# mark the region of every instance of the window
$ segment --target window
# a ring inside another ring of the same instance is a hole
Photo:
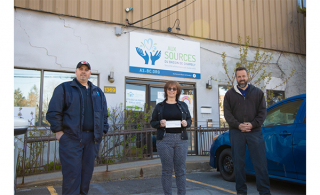
[[[300,107],[301,103],[304,101],[302,100],[297,100],[299,101],[294,101],[286,103],[275,108],[269,111],[268,110],[267,116],[262,126],[263,127],[268,127],[273,126],[284,125],[293,124],[296,116]]]
[[[271,90],[267,90],[267,105],[268,107],[284,99],[285,99],[285,92],[283,91]]]
[[[127,79],[126,80],[126,109],[129,109],[137,111],[144,111],[144,105],[151,106],[153,110],[157,103],[161,102],[165,99],[164,94],[164,86],[166,82],[159,80],[160,81],[152,80],[153,81],[134,78]],[[195,117],[194,103],[194,84],[186,83],[178,83],[182,86],[182,91],[180,96],[180,100],[185,102],[188,106],[191,117],[193,122],[192,125],[193,127],[195,122],[194,115]]]
[[[31,121],[31,124],[37,126],[47,126],[49,125],[45,119],[45,115],[54,90],[59,84],[63,82],[70,81],[76,77],[74,73],[46,71],[42,70],[36,70],[14,69],[14,106],[15,116],[21,113],[22,117]],[[98,75],[91,75],[89,79],[93,84],[98,86]],[[40,116],[39,113],[43,113]],[[33,115],[30,114],[32,111]]]
[[[144,85],[138,85],[130,84],[126,84],[126,109],[130,109],[136,111],[144,111],[144,109],[146,102],[146,86]]]
[[[301,8],[306,7],[306,0],[297,0],[298,7],[299,5]]]
[[[226,93],[228,89],[227,90],[227,86],[221,85],[218,90],[219,90],[219,119],[220,127],[228,127],[228,124],[225,119],[224,116],[223,104],[225,93]]]
[[[15,116],[20,115],[25,119],[30,121],[33,124],[38,123],[39,117],[39,113],[40,91],[40,85],[41,71],[35,70],[31,70],[15,69],[14,72],[14,108]]]

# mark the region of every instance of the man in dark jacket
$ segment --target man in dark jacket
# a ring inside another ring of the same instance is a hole
[[[229,126],[229,137],[231,145],[232,157],[234,166],[237,194],[247,194],[247,187],[245,183],[246,179],[245,168],[245,162],[246,144],[248,147],[251,159],[255,171],[257,187],[259,194],[265,195],[270,194],[270,183],[268,174],[265,144],[261,129],[261,127],[266,117],[266,103],[264,97],[264,93],[258,88],[248,83],[248,74],[246,68],[242,67],[238,67],[235,72],[238,85],[228,90],[224,98],[224,116]]]
[[[56,133],[56,137],[59,142],[59,154],[62,167],[63,180],[62,189],[62,194],[88,194],[90,182],[94,167],[94,160],[98,153],[99,147],[102,140],[103,133],[107,133],[109,127],[108,122],[108,115],[107,104],[105,96],[101,89],[93,84],[88,80],[91,74],[91,67],[89,63],[85,61],[81,61],[77,65],[75,73],[77,77],[71,81],[63,83],[56,87],[50,102],[46,118],[51,125],[52,132]]]

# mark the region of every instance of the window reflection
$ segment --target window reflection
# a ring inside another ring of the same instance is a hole
[[[301,104],[303,101],[304,100],[300,100],[296,101],[290,102],[279,106],[269,111],[268,110],[267,116],[262,126],[265,127],[275,126],[282,125],[293,124]]]
[[[36,70],[14,69],[14,110],[15,116],[19,115],[25,119],[29,120],[31,123],[31,125],[40,126],[39,119],[40,118],[39,113],[42,112],[41,119],[42,117],[41,126],[48,126],[49,124],[45,119],[45,115],[54,90],[59,84],[63,82],[70,81],[77,76],[73,73],[58,72],[46,71],[43,72],[43,83],[41,83],[41,70]],[[98,86],[98,75],[91,75],[89,79],[94,85]],[[40,94],[40,86],[43,85],[43,94]],[[40,97],[42,96],[43,100],[44,101],[40,102]],[[42,110],[40,111],[39,105],[42,105]]]
[[[15,69],[14,72],[14,115],[19,116],[30,121],[33,126],[38,122],[39,114],[40,89],[40,83],[41,71],[31,70]]]
[[[150,101],[150,106],[152,106],[152,108],[155,108],[156,104],[160,103],[160,102],[164,101],[165,97],[164,87],[163,89],[163,87],[159,88],[154,87],[150,87],[150,96],[151,94]]]
[[[283,91],[271,90],[267,90],[267,105],[268,107],[284,99],[285,99],[285,92]]]

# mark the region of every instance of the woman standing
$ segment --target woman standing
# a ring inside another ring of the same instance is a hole
[[[169,81],[164,85],[165,99],[163,102],[157,104],[152,115],[151,125],[153,128],[157,128],[157,140],[156,144],[158,153],[159,153],[162,165],[162,173],[161,180],[164,192],[165,195],[172,195],[172,180],[173,164],[175,172],[176,182],[179,195],[183,195],[186,194],[186,174],[185,176],[186,159],[188,151],[188,138],[186,128],[191,126],[192,120],[186,103],[178,100],[182,90],[178,82],[174,81]]]

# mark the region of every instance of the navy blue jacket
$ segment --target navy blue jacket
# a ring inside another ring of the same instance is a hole
[[[250,122],[252,125],[252,131],[261,130],[261,126],[266,118],[266,104],[263,91],[262,90],[252,85],[251,84],[245,97],[241,94],[237,86],[235,86],[228,90],[224,98],[224,116],[226,120],[229,125],[230,129],[238,129],[239,124],[245,122]]]
[[[151,121],[150,123],[152,127],[157,129],[157,140],[162,140],[165,132],[165,127],[160,127],[160,122],[163,118],[164,101],[157,104],[153,112]],[[181,139],[183,140],[187,140],[188,138],[186,130],[186,128],[191,126],[192,122],[190,113],[188,109],[188,107],[186,103],[182,101],[178,101],[177,104],[181,112],[182,116],[182,120],[186,120],[187,121],[187,125],[188,126],[184,127],[181,126],[182,133],[181,134]]]
[[[46,119],[48,120],[51,125],[51,129],[54,134],[59,131],[63,131],[69,138],[73,139],[77,139],[81,141],[82,136],[83,121],[87,119],[84,118],[84,106],[83,97],[80,89],[78,85],[75,80],[76,78],[73,81],[65,82],[56,87],[54,91],[53,95],[50,101],[48,110],[46,115]],[[106,99],[104,94],[100,88],[94,85],[88,80],[88,84],[90,85],[94,116],[94,141],[97,142],[101,141],[103,133],[107,133],[109,128],[108,119],[108,112]]]

